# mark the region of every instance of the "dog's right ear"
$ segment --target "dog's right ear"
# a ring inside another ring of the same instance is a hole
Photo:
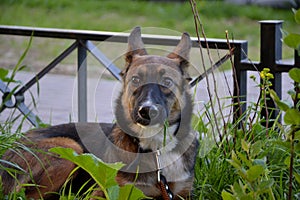
[[[137,55],[141,55],[139,56],[146,55],[147,55],[147,52],[144,46],[144,44],[141,37],[141,28],[139,27],[135,27],[131,32],[128,38],[128,47],[127,52],[125,56],[126,66],[126,68],[128,68],[132,62],[134,56]],[[124,73],[123,71],[121,74],[122,76]],[[126,73],[127,69],[125,69],[125,73]]]

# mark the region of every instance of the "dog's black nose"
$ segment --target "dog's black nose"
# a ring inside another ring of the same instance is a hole
[[[150,121],[156,119],[159,115],[159,110],[157,106],[153,105],[149,106],[141,106],[138,111],[139,116],[143,119],[150,120]]]

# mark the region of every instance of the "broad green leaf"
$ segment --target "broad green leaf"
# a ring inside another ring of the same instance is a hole
[[[236,181],[233,185],[233,188],[232,188],[234,192],[235,193],[239,196],[241,196],[245,194],[245,190],[243,185],[240,180],[238,184]]]
[[[277,102],[277,106],[278,106],[280,110],[285,111],[291,107],[293,106],[288,102],[284,100],[279,100],[281,101]]]
[[[244,139],[241,139],[241,145],[243,150],[247,152],[249,152],[250,146],[251,144],[246,142]]]
[[[253,161],[253,165],[259,165],[263,167],[264,168],[266,168],[266,158],[265,157],[261,159],[254,159]]]
[[[107,189],[108,195],[111,200],[115,200],[119,199],[120,188],[119,185],[114,185],[116,186],[113,186]]]
[[[246,155],[242,153],[238,152],[237,151],[238,156],[241,160],[241,161],[247,165],[249,167],[253,166],[252,165],[252,163],[250,159],[248,159]]]
[[[292,98],[293,100],[296,96],[296,91],[293,89],[288,90],[287,92]]]
[[[287,141],[281,141],[277,140],[277,141],[272,142],[277,145],[281,148],[284,148],[286,150],[290,149],[290,143]]]
[[[232,151],[232,154],[231,158],[233,159],[228,159],[227,161],[234,167],[239,170],[241,170],[242,167],[240,162],[237,157],[234,151]]]
[[[253,198],[253,195],[251,191],[250,194],[246,194],[239,197],[239,199],[246,200],[257,200]]]
[[[234,200],[237,198],[234,198],[234,196],[228,192],[224,190],[223,190],[221,194],[223,200]]]
[[[133,184],[127,184],[120,188],[119,200],[122,200],[145,199],[146,197],[143,193],[142,191],[135,187],[134,186]]]
[[[299,110],[290,108],[290,109],[287,110],[284,116],[284,121],[286,124],[293,125],[300,125],[300,112]]]
[[[286,45],[294,49],[295,49],[299,50],[300,42],[300,36],[299,34],[291,33],[287,35],[283,40]]]
[[[280,110],[285,111],[291,107],[288,105],[288,104],[281,100],[280,99],[276,93],[273,89],[271,89],[269,90],[270,94],[270,95],[273,100],[276,104]]]
[[[261,191],[265,192],[267,190],[271,188],[274,183],[274,179],[270,179],[268,180],[260,181],[258,187]]]
[[[290,70],[289,73],[290,78],[291,78],[296,82],[300,83],[300,69],[298,68],[294,68]]]
[[[254,181],[262,175],[264,171],[264,168],[260,165],[255,165],[251,167],[250,167],[248,171],[247,169],[247,177],[250,182],[253,182]]]
[[[119,169],[120,169],[125,165],[121,163],[115,163],[109,164],[105,163],[101,160],[92,154],[77,154],[73,149],[69,148],[56,147],[51,149],[50,148],[50,152],[55,153],[60,155],[60,157],[68,160],[72,162],[80,167],[90,174],[93,179],[98,183],[102,190],[103,189],[104,189],[117,185],[115,178]]]
[[[254,143],[251,145],[250,154],[252,158],[255,158],[261,151],[263,146],[263,142],[260,140],[258,140],[258,141]]]
[[[7,69],[1,68],[0,69],[0,80],[4,81],[6,78],[9,72]]]
[[[241,170],[241,165],[237,163],[230,159],[227,159],[228,162],[235,168],[239,170]]]
[[[273,89],[271,89],[269,90],[270,94],[270,95],[275,102],[280,101],[280,99],[277,94]]]

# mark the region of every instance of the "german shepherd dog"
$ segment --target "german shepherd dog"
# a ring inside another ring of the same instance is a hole
[[[141,29],[137,26],[131,33],[128,39],[128,50],[126,54],[126,67],[121,73],[123,80],[123,88],[116,101],[115,113],[116,119],[116,124],[99,123],[73,123],[32,130],[27,133],[21,143],[27,148],[9,149],[2,158],[21,168],[23,173],[13,175],[6,170],[0,172],[2,179],[4,192],[9,193],[13,191],[18,191],[25,186],[25,193],[28,198],[39,199],[39,198],[52,199],[51,193],[58,192],[68,178],[70,173],[76,168],[75,164],[52,154],[46,154],[50,148],[57,147],[73,148],[78,154],[87,153],[93,153],[106,162],[122,162],[126,165],[118,172],[116,180],[120,186],[131,183],[143,191],[146,196],[156,199],[176,199],[189,198],[192,192],[194,168],[198,145],[198,140],[190,125],[193,107],[189,83],[191,79],[188,73],[188,59],[192,41],[187,33],[183,34],[179,43],[171,53],[166,56],[148,55],[141,37]],[[86,172],[78,170],[73,177],[73,183],[81,184],[90,178]],[[34,154],[26,149],[38,149]],[[93,195],[103,195],[101,191]]]

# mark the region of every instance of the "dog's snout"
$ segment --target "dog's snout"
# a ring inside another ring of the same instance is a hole
[[[141,118],[148,120],[153,120],[159,116],[159,109],[156,105],[153,105],[149,106],[141,106],[138,111],[139,114]]]

